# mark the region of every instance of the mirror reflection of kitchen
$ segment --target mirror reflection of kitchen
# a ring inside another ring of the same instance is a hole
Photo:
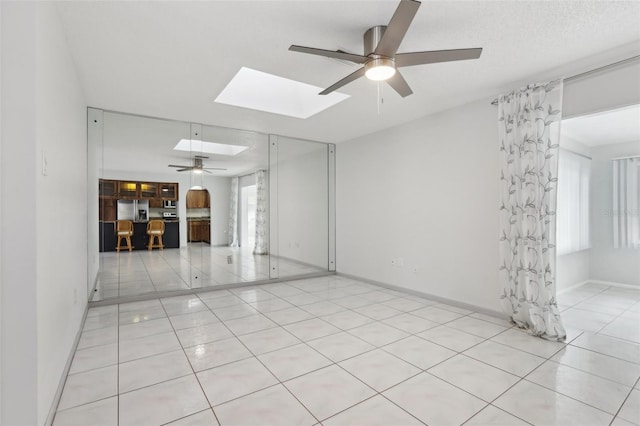
[[[104,111],[101,159],[96,159],[99,171],[99,229],[100,273],[92,301],[111,298],[267,279],[269,273],[267,252],[254,255],[254,240],[237,240],[238,231],[247,233],[242,218],[233,228],[230,216],[241,214],[252,215],[245,210],[256,206],[241,205],[237,197],[239,176],[251,176],[268,168],[268,140],[266,135],[250,132]],[[237,202],[234,212],[230,206]]]

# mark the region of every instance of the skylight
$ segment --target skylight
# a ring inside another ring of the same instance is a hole
[[[198,152],[216,154],[230,156],[234,156],[249,148],[246,146],[206,142],[198,140],[186,139],[181,139],[174,148],[174,150],[178,150],[192,152]]]
[[[298,118],[306,119],[348,98],[348,95],[337,92],[333,92],[327,95],[317,95],[324,89],[315,86],[244,67],[242,67],[214,101],[214,102],[235,106]]]

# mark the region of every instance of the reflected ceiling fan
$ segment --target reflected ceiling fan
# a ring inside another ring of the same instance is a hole
[[[202,172],[208,173],[212,173],[208,170],[228,170],[225,168],[216,168],[204,167],[203,160],[210,158],[206,156],[197,155],[193,157],[193,165],[189,166],[183,165],[173,165],[171,163],[168,167],[178,168],[177,172],[192,171],[197,174],[204,173]]]
[[[368,29],[364,34],[364,55],[353,54],[339,50],[334,51],[294,45],[290,45],[289,50],[348,61],[364,65],[361,68],[319,93],[321,95],[328,94],[363,76],[375,81],[385,81],[399,94],[403,97],[413,94],[411,88],[397,69],[401,67],[480,58],[483,48],[475,48],[404,53],[396,53],[421,3],[413,0],[401,0],[392,18],[387,26],[375,26]]]

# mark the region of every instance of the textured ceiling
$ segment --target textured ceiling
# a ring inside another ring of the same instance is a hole
[[[238,70],[244,66],[326,88],[358,67],[334,60],[287,51],[288,45],[295,44],[361,53],[362,35],[368,27],[387,24],[397,5],[397,1],[310,1],[110,2],[58,2],[58,8],[88,104],[92,107],[279,134],[327,142],[340,142],[474,100],[494,96],[505,90],[505,85],[610,49],[640,40],[640,2],[608,1],[424,1],[398,52],[484,47],[480,60],[421,66],[402,69],[415,94],[403,99],[386,86],[382,91],[384,102],[379,109],[377,84],[362,78],[340,90],[352,96],[338,105],[305,120],[217,104],[213,100]]]

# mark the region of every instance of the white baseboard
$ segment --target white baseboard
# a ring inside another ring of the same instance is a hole
[[[84,326],[88,312],[89,305],[88,302],[85,306],[83,317],[81,321],[79,329],[76,335],[75,340],[72,346],[66,363],[61,376],[58,387],[55,394],[47,417],[45,422],[45,426],[51,426],[53,422],[60,400],[70,369]]]
[[[622,283],[605,281],[597,280],[589,280],[588,282],[596,284],[606,285],[614,287],[623,288],[629,289],[640,290],[640,285],[635,285]]]
[[[446,298],[399,286],[385,283],[354,275],[338,272],[337,271],[336,275],[356,280],[394,290],[435,301],[464,309],[471,310],[475,312],[503,319],[509,321],[509,316],[505,313],[500,311],[496,311],[475,305],[469,304]],[[496,299],[500,296],[496,295]]]
[[[580,287],[594,281],[588,280],[584,280],[586,281],[583,281],[563,289],[556,292],[557,294],[558,295],[574,290]]]
[[[579,283],[573,285],[567,288],[557,291],[558,295],[577,289],[582,286],[586,284],[590,284],[590,283],[609,286],[613,287],[629,289],[638,290],[640,291],[640,285],[634,285],[615,282],[606,281],[589,279]]]

